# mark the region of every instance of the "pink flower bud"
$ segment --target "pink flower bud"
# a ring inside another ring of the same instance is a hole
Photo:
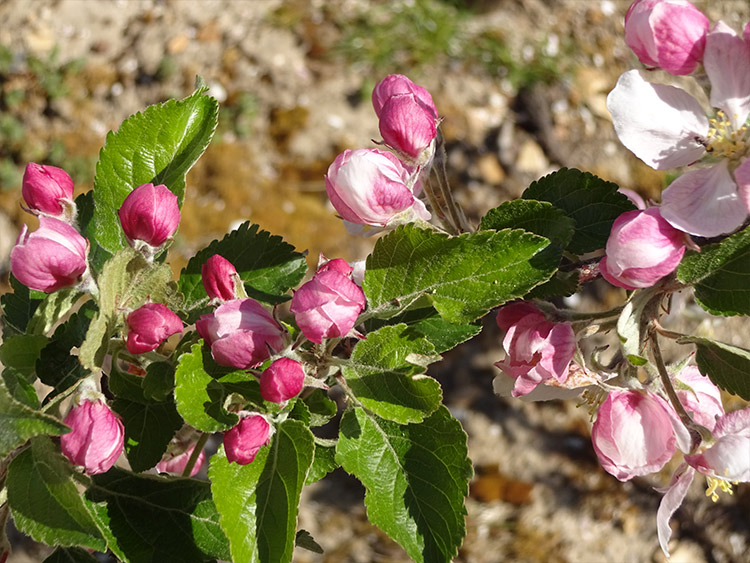
[[[706,376],[702,375],[696,366],[686,366],[675,378],[675,388],[680,402],[690,414],[694,421],[710,430],[714,429],[717,419],[724,415],[725,411],[722,404],[720,391]]]
[[[353,328],[357,318],[365,306],[366,300],[363,290],[350,279],[351,267],[348,267],[349,273],[343,275],[340,262],[332,260],[320,268],[310,281],[306,283],[295,292],[289,310],[294,313],[297,324],[307,339],[318,344],[325,338],[347,336]]]
[[[710,25],[708,18],[692,4],[686,0],[636,0],[630,7],[625,17],[625,41],[644,65],[660,68],[674,75],[686,75],[692,73],[703,58],[706,38]]]
[[[615,221],[606,245],[606,256],[600,261],[600,269],[604,278],[615,286],[632,289],[650,287],[663,277],[674,271],[680,263],[685,250],[684,233],[674,228],[662,217],[658,208],[652,207],[645,210],[636,210],[623,213]]]
[[[124,428],[122,422],[110,409],[103,400],[84,400],[74,406],[62,422],[72,428],[72,432],[61,436],[61,448],[64,455],[75,465],[83,466],[86,472],[92,475],[106,472],[113,466],[123,451],[124,443]]]
[[[505,306],[498,311],[497,320],[498,326],[507,332],[502,343],[507,355],[505,359],[494,364],[505,373],[516,380],[511,396],[516,397],[528,394],[540,384],[548,380],[553,379],[562,384],[568,379],[568,369],[576,349],[576,338],[570,323],[552,323],[536,307],[524,301]]]
[[[183,473],[192,454],[195,448],[195,443],[193,446],[176,456],[167,453],[156,466],[157,471],[161,473],[170,473],[180,475]],[[195,476],[200,470],[205,460],[205,451],[201,450],[193,467],[190,474],[191,477]]]
[[[232,263],[220,255],[216,254],[209,258],[201,268],[202,281],[209,298],[224,301],[235,299],[235,285],[238,275],[236,270]]]
[[[667,463],[676,450],[676,441],[672,422],[671,407],[657,395],[632,391],[612,391],[599,408],[597,418],[592,427],[592,440],[594,449],[601,465],[606,471],[622,481],[658,471]]]
[[[250,298],[231,300],[221,305],[212,313],[204,315],[196,322],[196,328],[199,334],[211,348],[211,354],[215,361],[221,365],[243,369],[256,366],[269,358],[271,354],[269,349],[278,350],[282,348],[284,330],[258,302]]]
[[[329,168],[325,178],[326,190],[333,206],[343,219],[355,224],[379,227],[410,221],[417,217],[427,220],[431,217],[423,203],[417,199],[406,184],[409,174],[405,167],[393,154],[375,149],[358,149],[345,151],[337,156]]]
[[[156,349],[165,339],[174,334],[182,332],[183,326],[181,319],[162,303],[147,303],[130,313],[127,317],[128,332],[126,343],[127,350],[132,354],[142,354]]]
[[[385,143],[400,153],[409,157],[418,164],[425,164],[431,160],[434,149],[434,142],[437,135],[436,121],[433,113],[422,105],[413,94],[404,94],[391,97],[384,105],[380,114],[379,129]]]
[[[372,97],[372,101],[375,113],[380,118],[383,107],[389,99],[394,96],[406,94],[413,94],[422,105],[432,113],[433,118],[437,118],[438,113],[430,93],[424,88],[414,83],[404,75],[393,74],[387,76],[377,84],[373,90]]]
[[[50,293],[64,287],[75,285],[87,269],[87,255],[89,247],[88,241],[79,234],[77,230],[64,221],[43,215],[39,217],[40,227],[30,234],[27,228],[23,227],[15,247],[11,251],[10,259],[12,273],[23,284],[33,289]]]
[[[61,216],[65,210],[61,204],[61,200],[72,206],[74,186],[72,179],[63,169],[52,166],[29,163],[25,170],[22,183],[22,195],[28,207],[32,210],[54,216]]]
[[[305,373],[302,365],[298,362],[288,358],[283,357],[276,360],[261,374],[260,383],[260,392],[264,400],[277,403],[283,402],[298,395],[302,390],[304,381]]]
[[[238,424],[224,434],[223,442],[227,459],[230,463],[235,462],[241,465],[249,464],[254,460],[260,448],[269,442],[271,427],[266,418],[259,414],[249,413],[242,417]]]
[[[152,247],[158,247],[165,243],[175,232],[180,220],[180,213],[177,196],[170,191],[166,186],[148,183],[135,188],[124,200],[118,212],[123,230],[130,241],[143,241]]]

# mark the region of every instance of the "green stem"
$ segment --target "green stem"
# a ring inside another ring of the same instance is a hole
[[[197,441],[189,459],[182,474],[183,477],[189,477],[196,463],[198,458],[206,443],[210,435],[211,434],[206,433],[202,433]]]

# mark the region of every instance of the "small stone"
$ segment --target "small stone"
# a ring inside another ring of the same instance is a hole
[[[520,146],[517,157],[516,166],[519,172],[533,174],[539,174],[548,168],[549,163],[541,147],[534,140],[528,139]]]
[[[477,163],[477,167],[482,179],[487,183],[495,185],[500,183],[505,179],[506,174],[499,161],[496,155],[492,153],[485,153],[478,158]]]

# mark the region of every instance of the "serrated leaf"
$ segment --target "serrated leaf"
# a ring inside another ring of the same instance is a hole
[[[416,377],[425,372],[425,367],[416,363],[417,359],[409,356],[414,355],[433,361],[441,358],[435,354],[434,348],[428,340],[407,334],[407,325],[387,326],[369,334],[366,339],[358,342],[349,360],[342,364],[341,369],[347,384],[362,405],[383,418],[401,423],[419,422],[436,410],[441,403],[442,391],[437,381],[427,376]]]
[[[56,418],[33,409],[22,403],[15,400],[10,394],[4,385],[0,384],[0,459],[4,458],[16,448],[21,446],[30,438],[41,435],[62,435],[69,431],[68,427]]]
[[[5,339],[0,345],[0,362],[6,369],[11,368],[18,372],[29,381],[33,381],[36,375],[36,362],[43,348],[49,343],[49,339],[42,335],[31,335],[15,335]]]
[[[453,237],[406,224],[380,239],[368,259],[363,287],[368,300],[368,314],[377,318],[391,318],[412,307],[432,305],[446,321],[457,324],[470,323],[493,308],[524,294],[533,287],[548,280],[558,265],[540,252],[550,244],[547,239],[521,230],[485,231]],[[421,298],[425,296],[430,300],[426,303]]]
[[[55,551],[46,558],[43,563],[97,563],[97,559],[87,551],[80,548],[67,548],[57,547]]]
[[[408,327],[405,334],[416,338],[421,337],[425,338],[433,344],[436,353],[441,353],[451,349],[481,332],[482,328],[480,324],[454,324],[443,320],[433,307],[408,310],[390,320],[370,319],[365,323],[369,333],[384,326],[404,323]]]
[[[125,429],[125,452],[133,472],[140,472],[154,467],[161,459],[169,443],[177,430],[182,427],[183,421],[172,402],[152,403],[137,402],[117,398],[112,403],[112,409],[122,417]]]
[[[288,419],[278,425],[270,446],[262,447],[252,463],[244,465],[228,462],[222,448],[211,459],[209,473],[214,500],[221,515],[221,525],[229,540],[233,560],[245,562],[281,563],[291,561],[294,546],[298,508],[301,490],[313,459],[313,436],[305,425],[298,421]]]
[[[92,485],[86,493],[88,506],[101,526],[112,534],[109,546],[120,559],[133,562],[148,561],[212,561],[216,559],[230,560],[228,542],[219,525],[219,515],[212,500],[209,483],[187,478],[173,478],[148,475],[136,475],[115,467],[106,473],[94,476]]]
[[[148,365],[142,385],[143,394],[146,399],[160,402],[168,398],[173,392],[175,385],[175,369],[169,362],[155,362]]]
[[[468,481],[472,475],[472,467],[467,455],[466,436],[458,422],[451,417],[446,407],[442,406],[421,424],[400,425],[380,418],[357,407],[345,413],[341,423],[336,459],[346,471],[358,478],[366,488],[365,501],[369,520],[380,528],[403,547],[413,560],[432,562],[449,561],[456,557],[465,534],[465,509],[464,500],[468,492]]]
[[[552,297],[567,297],[576,293],[579,289],[579,273],[577,270],[567,271],[562,271],[558,270],[548,281],[534,288],[524,296],[527,299],[548,299]]]
[[[592,174],[575,169],[562,168],[531,184],[522,194],[523,199],[549,202],[564,212],[575,222],[575,232],[570,242],[566,247],[568,251],[578,255],[604,248],[614,221],[621,214],[636,208],[625,195],[619,192],[616,184],[603,180]]]
[[[279,237],[262,230],[257,226],[246,222],[220,240],[215,240],[191,259],[181,273],[179,281],[179,291],[185,295],[185,308],[190,309],[206,304],[208,300],[201,278],[201,268],[211,256],[218,254],[230,261],[235,267],[244,284],[247,295],[265,303],[276,304],[290,299],[286,293],[301,281],[307,269],[304,255],[295,251],[294,247]]]
[[[721,388],[746,400],[750,400],[750,350],[704,338],[692,336],[686,336],[677,340],[678,343],[694,343],[696,347],[696,363],[701,373],[709,377],[713,383]]]
[[[14,458],[9,467],[7,479],[8,499],[16,527],[35,540],[49,545],[78,546],[104,551],[106,544],[95,522],[87,510],[73,477],[74,470],[48,438],[39,436],[31,439],[31,446]]]
[[[43,299],[32,296],[30,290],[15,278],[12,274],[10,277],[10,284],[13,292],[0,296],[0,304],[3,314],[3,336],[6,338],[14,334],[22,334],[26,332],[27,325],[38,307],[41,303]]]
[[[242,370],[225,371],[218,370],[210,356],[210,352],[199,344],[192,345],[191,352],[180,355],[175,375],[175,388],[174,393],[178,412],[188,424],[205,432],[216,432],[226,430],[237,424],[238,420],[237,414],[229,413],[224,409],[224,402],[229,393],[239,393],[249,401],[258,405],[263,405],[258,383],[254,376]]]
[[[309,485],[318,481],[340,466],[336,461],[335,456],[336,450],[335,446],[328,446],[315,443],[314,458],[306,479],[305,485]]]
[[[93,302],[87,302],[63,324],[56,329],[49,343],[41,352],[36,365],[36,371],[41,381],[47,385],[52,386],[53,390],[45,398],[46,403],[58,394],[64,391],[91,372],[83,367],[78,357],[71,354],[72,350],[81,346],[88,331],[96,307]]]
[[[50,293],[41,303],[34,313],[27,326],[27,332],[35,334],[46,334],[75,304],[80,299],[83,294],[79,291],[73,288],[67,288]]]
[[[522,229],[546,237],[555,245],[561,248],[565,248],[572,238],[575,231],[575,221],[569,217],[565,212],[548,202],[518,199],[502,203],[499,207],[490,210],[480,221],[480,230],[500,230],[508,228],[513,229]]]
[[[691,251],[687,252],[677,270],[677,277],[680,282],[694,285],[695,297],[699,304],[706,310],[715,315],[731,316],[736,315],[750,315],[750,228],[733,235],[719,243],[702,247],[700,253]]]
[[[128,246],[116,214],[125,198],[134,188],[147,183],[164,184],[177,196],[181,206],[184,196],[186,174],[208,146],[217,124],[218,105],[215,99],[204,95],[205,90],[199,87],[192,95],[181,101],[171,100],[165,103],[152,106],[126,119],[116,132],[110,132],[97,162],[93,193],[94,209],[86,234],[111,255]]]
[[[337,406],[335,402],[328,397],[327,392],[322,389],[313,389],[302,401],[307,407],[310,414],[309,427],[318,427],[327,423],[337,412]]]

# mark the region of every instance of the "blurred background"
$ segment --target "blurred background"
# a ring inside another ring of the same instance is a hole
[[[442,118],[453,190],[473,223],[499,203],[516,197],[534,180],[562,166],[584,169],[649,197],[658,197],[666,177],[641,163],[617,142],[604,101],[620,73],[639,64],[623,41],[623,18],[630,1],[592,0],[6,0],[0,1],[0,263],[0,293],[7,291],[8,255],[24,221],[33,229],[37,220],[20,210],[23,167],[30,161],[63,167],[74,179],[78,193],[91,189],[97,156],[108,131],[148,105],[189,95],[199,73],[221,104],[219,127],[211,147],[189,174],[187,196],[171,262],[176,274],[193,253],[246,219],[308,251],[311,266],[320,254],[352,260],[365,258],[375,240],[349,237],[326,198],[323,175],[336,154],[347,148],[371,147],[379,135],[370,100],[371,87],[386,74],[403,73],[430,91]],[[492,394],[493,363],[501,358],[500,336],[491,319],[480,336],[450,354],[429,372],[442,382],[451,412],[464,423],[476,472],[468,502],[467,537],[457,561],[476,562],[525,561],[664,561],[656,540],[656,510],[660,497],[652,488],[665,485],[674,467],[666,467],[663,475],[622,484],[599,468],[591,446],[588,411],[569,402],[534,404],[503,400]],[[297,550],[294,561],[333,562],[407,561],[399,547],[366,521],[361,486],[338,472],[305,491],[300,523],[327,550],[323,556]],[[697,481],[673,523],[677,540],[672,562],[750,562],[750,487],[743,485],[714,504],[703,497],[704,483]],[[695,1],[711,20],[722,19],[738,31],[750,17],[748,0]],[[748,348],[748,332],[697,314],[694,327]],[[623,291],[595,283],[579,306],[602,307],[622,301]],[[41,561],[46,550],[14,533],[19,548],[9,561]]]

